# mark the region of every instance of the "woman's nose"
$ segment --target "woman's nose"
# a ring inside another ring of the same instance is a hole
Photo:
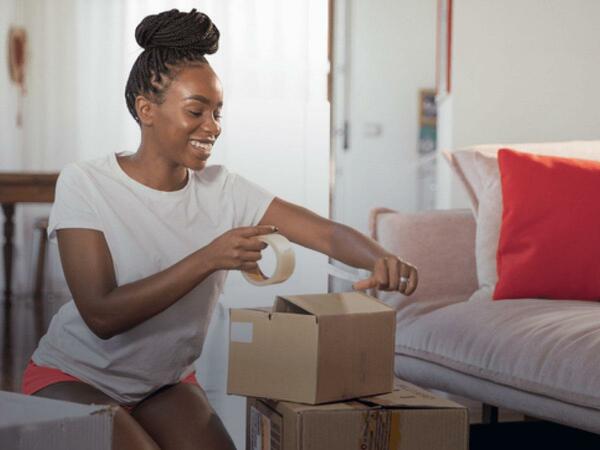
[[[221,126],[218,120],[217,120],[213,117],[209,117],[208,119],[203,122],[202,126],[205,131],[209,132],[214,135],[217,136],[220,134],[221,130]]]

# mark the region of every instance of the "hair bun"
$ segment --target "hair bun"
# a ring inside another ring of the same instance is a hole
[[[212,54],[217,51],[220,32],[208,16],[198,11],[194,8],[188,13],[174,9],[145,17],[136,27],[135,38],[139,45],[146,50],[157,48],[193,49],[202,54]]]

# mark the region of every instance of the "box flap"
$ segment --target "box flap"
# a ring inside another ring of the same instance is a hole
[[[295,295],[278,296],[275,302],[273,311],[284,312],[306,313],[318,316],[335,315],[360,314],[382,312],[393,312],[393,310],[387,305],[375,298],[358,291],[350,292],[329,294]],[[290,304],[295,306],[296,308],[290,307]]]
[[[243,309],[252,311],[256,311],[269,314],[270,313],[272,312],[272,307],[246,307],[244,308],[240,308]]]
[[[317,405],[312,405],[283,401],[276,401],[264,399],[259,399],[266,403],[271,402],[270,406],[278,411],[289,411],[295,414],[302,414],[306,412],[330,412],[363,410],[365,409],[365,405],[356,401],[337,402]]]
[[[447,399],[438,397],[427,391],[403,380],[395,379],[393,392],[386,394],[367,397],[361,397],[358,401],[370,406],[379,406],[388,408],[464,408],[464,406]]]

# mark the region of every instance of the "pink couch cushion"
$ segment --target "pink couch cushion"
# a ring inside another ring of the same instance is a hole
[[[398,293],[379,292],[377,297],[398,310],[399,318],[416,316],[459,301],[465,301],[477,287],[475,267],[474,244],[475,223],[470,210],[459,210],[437,211],[408,214],[397,213],[388,209],[375,209],[371,215],[371,233],[383,247],[416,266],[419,271],[419,285],[414,294],[408,297]]]

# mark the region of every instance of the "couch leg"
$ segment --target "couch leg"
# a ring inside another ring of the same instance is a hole
[[[483,402],[482,409],[482,424],[494,424],[498,423],[498,407],[484,403]]]

